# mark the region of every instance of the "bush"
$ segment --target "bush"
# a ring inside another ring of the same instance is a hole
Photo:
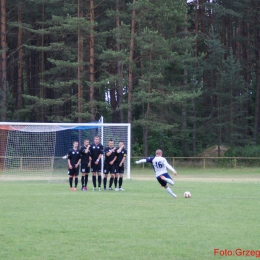
[[[247,146],[243,147],[239,147],[231,148],[226,151],[224,155],[224,157],[260,157],[260,146]]]

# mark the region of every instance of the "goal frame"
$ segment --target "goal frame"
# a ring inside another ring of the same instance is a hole
[[[104,130],[103,132],[104,127],[110,127],[122,126],[127,127],[127,156],[126,161],[127,167],[127,179],[130,179],[131,175],[130,173],[131,165],[131,124],[129,123],[102,123],[104,122],[98,123],[99,122],[93,123],[47,123],[17,122],[0,122],[0,126],[28,126],[26,125],[34,126],[56,126],[54,125],[61,126],[71,126],[78,127],[76,126],[90,127],[94,127],[101,128],[101,134],[100,139],[101,137],[101,142],[105,147],[105,144],[103,144],[103,140],[104,140],[103,136]],[[102,169],[103,167],[103,159],[102,161]]]

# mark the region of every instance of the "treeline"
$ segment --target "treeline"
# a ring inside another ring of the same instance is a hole
[[[99,119],[102,114],[107,122],[127,122],[132,123],[133,155],[150,155],[159,147],[164,150],[166,156],[189,156],[196,155],[203,149],[215,144],[236,147],[259,144],[260,112],[260,0],[219,1],[215,0],[186,1],[182,0],[35,0],[1,0],[1,52],[0,77],[1,121],[49,122],[87,122]]]

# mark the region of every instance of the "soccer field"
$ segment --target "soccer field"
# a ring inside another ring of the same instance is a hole
[[[30,259],[34,260],[81,259],[154,259],[250,259],[260,257],[259,234],[259,216],[260,178],[257,170],[241,170],[229,171],[218,169],[206,173],[185,171],[175,178],[175,184],[172,189],[178,195],[178,199],[173,199],[156,181],[151,170],[139,172],[133,171],[132,180],[125,180],[123,185],[125,192],[106,191],[92,192],[92,184],[90,181],[88,192],[70,191],[68,182],[22,181],[0,181],[0,241],[1,245],[0,259]],[[185,199],[182,194],[187,190],[191,192],[193,198]],[[249,252],[252,256],[245,256]]]

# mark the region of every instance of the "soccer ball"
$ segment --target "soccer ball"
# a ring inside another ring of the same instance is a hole
[[[190,198],[191,197],[191,193],[189,191],[185,191],[187,192],[184,192],[184,197],[186,198]]]

